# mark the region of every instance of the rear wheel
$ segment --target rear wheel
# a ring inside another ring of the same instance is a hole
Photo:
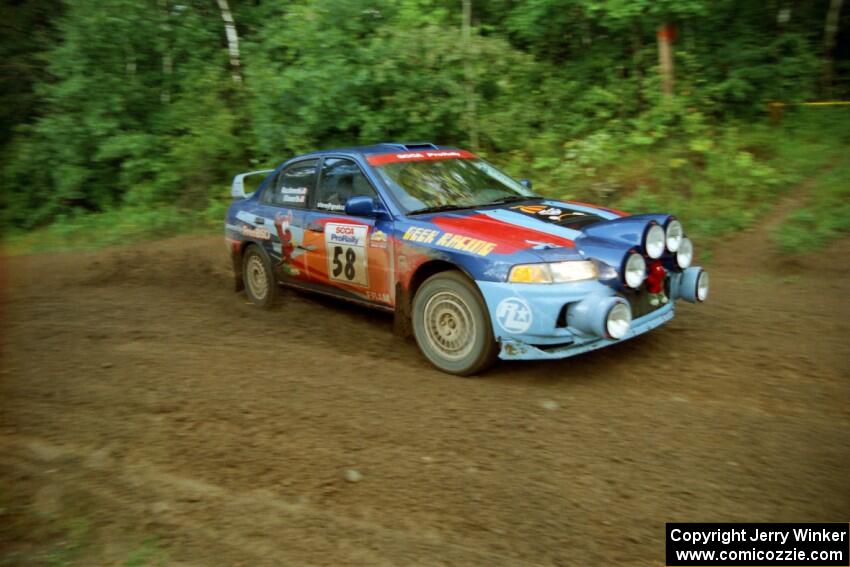
[[[278,293],[278,288],[268,256],[255,245],[251,245],[245,251],[242,262],[244,284],[247,297],[256,305],[265,309],[269,308],[273,305]]]
[[[497,348],[488,313],[478,290],[465,276],[455,270],[434,274],[424,282],[414,297],[412,314],[414,335],[421,351],[432,364],[446,372],[463,376],[478,373],[492,365],[496,358]]]

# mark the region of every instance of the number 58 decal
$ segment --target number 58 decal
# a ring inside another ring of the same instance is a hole
[[[333,267],[332,274],[334,278],[338,278],[344,272],[345,280],[352,281],[356,275],[356,270],[354,264],[357,258],[357,255],[353,248],[349,247],[345,249],[345,265],[340,261],[340,257],[343,253],[343,246],[335,246],[333,250]]]
[[[358,286],[368,287],[367,257],[365,247],[368,227],[363,225],[328,223],[325,228],[325,234],[326,252],[328,260],[328,275],[331,280]]]

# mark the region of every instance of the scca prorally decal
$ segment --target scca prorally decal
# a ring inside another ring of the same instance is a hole
[[[373,166],[380,166],[392,163],[397,163],[415,161],[424,161],[454,159],[476,159],[476,155],[464,150],[435,150],[433,151],[426,151],[406,152],[382,154],[372,155],[367,158],[368,163]]]
[[[467,252],[481,256],[487,256],[497,247],[496,243],[474,238],[446,232],[442,232],[435,230],[416,227],[409,227],[403,236],[404,240],[426,244],[433,244],[443,247]]]
[[[325,227],[326,251],[328,263],[328,277],[332,280],[357,286],[368,287],[368,267],[365,246],[368,227],[364,225],[360,225],[336,223],[327,223]]]
[[[368,227],[363,225],[353,225],[347,224],[327,223],[326,228],[327,242],[332,244],[336,243],[362,247],[365,245],[365,239]]]
[[[502,300],[497,307],[496,312],[496,318],[499,324],[505,331],[515,334],[519,334],[527,332],[531,327],[533,320],[532,312],[528,304],[522,299],[514,297],[510,297]]]

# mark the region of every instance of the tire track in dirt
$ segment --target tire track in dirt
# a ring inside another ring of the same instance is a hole
[[[394,562],[401,560],[409,564],[421,564],[438,554],[447,562],[458,564],[512,565],[517,559],[443,541],[436,535],[386,527],[380,524],[332,514],[303,503],[294,503],[281,500],[268,490],[260,489],[234,494],[224,488],[195,479],[178,476],[146,463],[113,463],[95,448],[60,446],[35,438],[0,438],[2,466],[35,473],[73,466],[75,476],[82,480],[89,476],[92,482],[75,483],[69,490],[74,491],[85,485],[88,496],[136,513],[140,516],[151,515],[154,523],[178,527],[205,538],[205,550],[217,543],[236,550],[241,556],[250,555],[254,564],[278,564],[308,565],[316,554],[325,554],[343,545],[348,552],[373,565],[394,564],[368,548],[375,544],[390,551]],[[194,509],[202,506],[208,514],[221,518],[246,519],[241,532],[232,529],[222,530],[192,520]],[[306,546],[291,533],[294,523],[299,533],[304,530],[323,536],[330,549],[317,549],[314,540]],[[156,501],[141,503],[127,495],[135,493],[145,493]],[[268,543],[268,539],[288,542],[283,554],[281,547]],[[255,531],[253,537],[241,538],[240,534]]]
[[[721,246],[712,265],[712,301],[704,306],[683,305],[669,325],[621,345],[562,362],[501,363],[483,378],[458,380],[429,368],[412,343],[394,338],[389,317],[328,300],[286,292],[278,309],[258,313],[234,292],[220,238],[181,238],[98,252],[8,258],[8,287],[2,313],[3,355],[0,382],[1,483],[23,509],[37,502],[40,489],[60,486],[74,503],[59,511],[59,518],[93,516],[102,541],[115,534],[156,535],[171,559],[186,564],[404,565],[409,564],[655,564],[662,558],[664,521],[845,521],[850,502],[845,480],[850,458],[848,266],[830,259],[848,256],[850,240],[791,265],[775,264],[764,234],[741,233]],[[360,483],[345,483],[341,474],[352,467],[365,475]]]

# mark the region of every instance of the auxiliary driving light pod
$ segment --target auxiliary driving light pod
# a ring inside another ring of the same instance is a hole
[[[679,281],[678,296],[685,300],[694,303],[703,302],[707,300],[709,293],[709,273],[699,267],[692,267],[683,271]]]
[[[679,268],[684,270],[690,266],[693,260],[693,244],[689,238],[685,237],[680,242],[676,255],[676,262]]]
[[[636,252],[628,253],[623,269],[623,275],[624,283],[629,287],[636,289],[642,284],[646,276],[646,263],[642,256]]]
[[[667,225],[666,230],[666,244],[667,248],[671,253],[675,253],[679,248],[684,235],[683,227],[680,221],[672,218]]]
[[[661,257],[665,251],[666,241],[666,234],[664,229],[660,225],[654,224],[649,227],[646,233],[644,241],[644,249],[648,257],[652,259],[657,259]]]
[[[581,301],[570,305],[567,311],[567,325],[586,334],[613,339],[623,338],[628,331],[632,320],[631,308],[626,300],[618,296],[600,296],[596,295],[588,297]]]

